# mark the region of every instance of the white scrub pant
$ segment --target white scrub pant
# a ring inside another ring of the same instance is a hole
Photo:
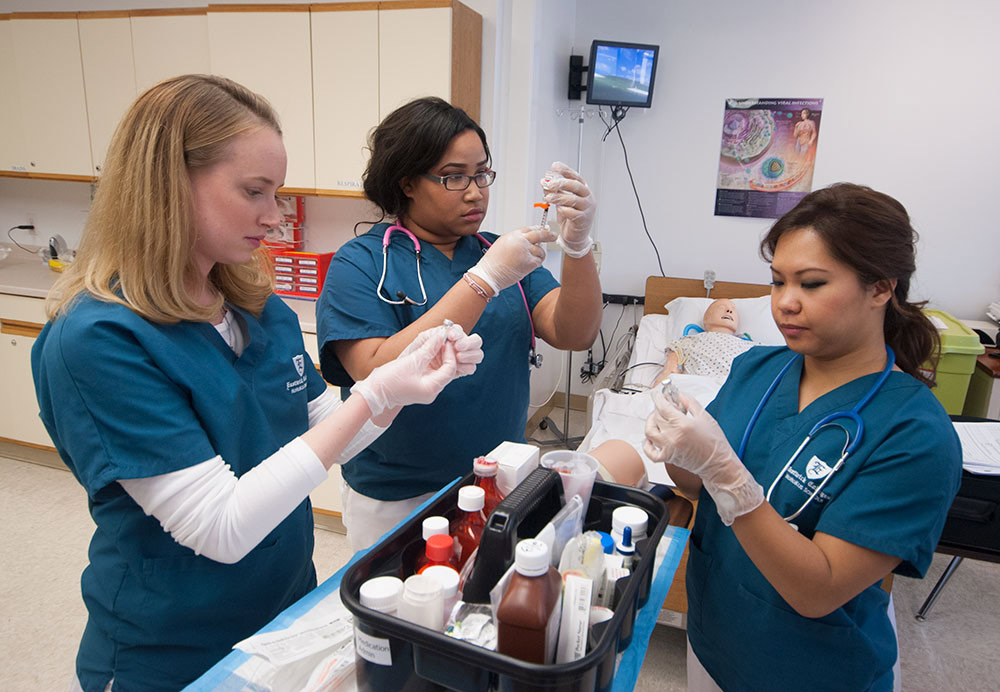
[[[347,535],[352,551],[357,552],[373,545],[386,533],[394,528],[417,508],[436,493],[429,493],[399,501],[382,501],[360,494],[352,488],[341,478],[341,494],[343,506],[343,522],[347,530]]]
[[[687,645],[687,692],[723,692],[706,671],[698,659],[688,640]],[[893,684],[894,692],[901,692],[900,660],[897,652],[897,657],[893,667]],[[888,614],[898,641],[898,633],[892,595],[891,592],[888,607]]]

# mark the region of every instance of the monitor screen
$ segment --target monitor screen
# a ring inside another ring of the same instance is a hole
[[[614,105],[640,107],[650,107],[653,91],[655,73],[659,46],[653,45],[594,40],[591,48],[587,87],[587,104]]]

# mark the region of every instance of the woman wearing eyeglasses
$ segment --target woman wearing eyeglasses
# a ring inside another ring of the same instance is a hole
[[[474,459],[506,440],[523,440],[529,397],[529,356],[534,334],[558,349],[580,350],[592,344],[601,323],[601,291],[589,239],[595,205],[585,181],[573,169],[554,163],[557,178],[546,185],[545,200],[557,206],[559,234],[540,227],[518,229],[502,235],[479,233],[495,176],[485,133],[465,112],[438,98],[421,98],[404,105],[386,117],[370,136],[371,157],[363,179],[365,193],[382,215],[369,232],[345,244],[333,258],[317,308],[321,368],[327,381],[343,386],[364,378],[372,369],[393,358],[422,331],[450,319],[471,335],[455,344],[460,365],[466,342],[474,355],[481,337],[484,356],[475,373],[446,387],[433,405],[403,409],[385,435],[342,467],[344,518],[353,549],[368,547],[446,483],[470,470]],[[561,286],[541,264],[545,256],[544,243],[558,240],[564,251]]]

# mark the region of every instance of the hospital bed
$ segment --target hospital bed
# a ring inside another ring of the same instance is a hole
[[[771,316],[770,309],[770,285],[727,282],[716,282],[711,290],[707,291],[702,280],[667,277],[649,277],[646,282],[644,315],[641,320],[624,374],[611,378],[618,382],[595,390],[589,403],[591,426],[578,449],[587,452],[609,439],[619,439],[630,443],[642,457],[650,482],[673,486],[663,466],[650,461],[642,450],[645,420],[653,410],[650,386],[661,370],[666,359],[665,350],[668,343],[681,337],[687,324],[701,324],[705,310],[712,301],[719,298],[733,298],[740,316],[740,331],[746,332],[756,344],[783,345],[784,341]],[[682,374],[670,377],[681,391],[706,405],[713,399],[723,383],[723,378]]]
[[[673,486],[662,464],[653,463],[642,451],[645,421],[653,409],[650,385],[662,368],[666,358],[664,351],[667,344],[680,336],[688,323],[701,324],[705,310],[712,300],[719,298],[733,298],[740,316],[740,330],[747,333],[754,342],[772,345],[783,345],[784,341],[773,321],[770,311],[770,285],[727,282],[716,282],[710,291],[706,290],[703,280],[668,277],[649,277],[646,282],[644,312],[622,376],[611,377],[613,385],[595,389],[589,403],[591,426],[578,449],[586,453],[610,438],[624,440],[633,446],[642,458],[650,482]],[[687,612],[685,581],[686,547],[659,619],[664,624],[683,625],[683,614]],[[684,393],[706,405],[715,397],[723,382],[720,378],[680,374],[670,377]]]

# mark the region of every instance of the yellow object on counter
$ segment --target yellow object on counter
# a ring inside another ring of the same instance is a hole
[[[51,259],[48,261],[48,265],[51,270],[58,272],[62,272],[67,265],[67,263],[57,259]]]

